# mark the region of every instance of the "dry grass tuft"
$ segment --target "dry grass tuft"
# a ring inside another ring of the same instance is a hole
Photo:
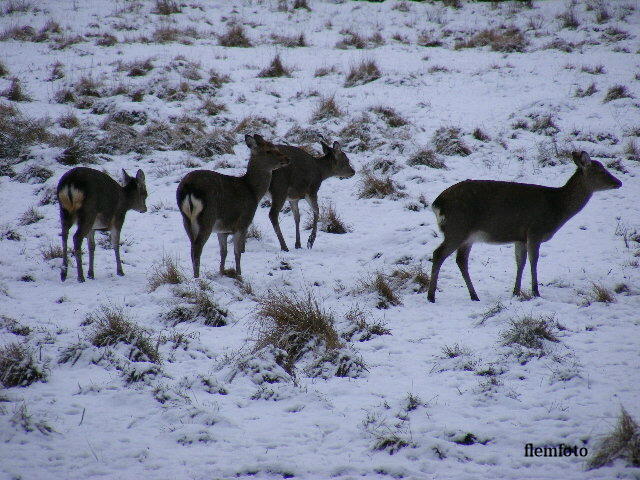
[[[20,81],[17,77],[12,77],[10,86],[1,93],[1,95],[9,100],[19,102],[29,102],[32,100],[31,97],[24,92],[22,85]]]
[[[24,226],[33,224],[38,222],[44,218],[44,215],[35,207],[33,206],[29,208],[20,216],[19,223]]]
[[[279,45],[283,46],[287,48],[304,47],[308,46],[304,33],[301,33],[297,35],[288,35],[272,34],[270,38],[275,45]]]
[[[407,125],[409,122],[397,112],[394,108],[381,105],[369,108],[369,110],[383,119],[387,124],[390,128],[395,128]]]
[[[467,156],[471,154],[470,148],[466,145],[461,137],[461,129],[454,127],[439,127],[434,133],[431,141],[436,152],[447,156],[454,155]]]
[[[595,94],[598,90],[595,83],[593,81],[589,86],[583,89],[584,88],[579,87],[577,88],[575,93],[575,97],[579,98],[583,98]]]
[[[63,251],[61,245],[54,245],[50,243],[47,247],[45,247],[41,250],[42,258],[47,261],[64,257],[63,256]]]
[[[634,98],[628,90],[626,86],[622,85],[616,85],[610,88],[609,88],[602,102],[605,103],[615,100],[625,98]]]
[[[85,322],[93,325],[93,331],[89,339],[93,345],[99,347],[114,346],[120,343],[124,343],[133,347],[128,357],[133,361],[145,361],[153,363],[160,363],[160,356],[158,350],[158,345],[154,344],[149,334],[144,330],[135,324],[128,316],[122,307],[117,307],[104,305],[95,312],[89,316]]]
[[[360,187],[358,194],[358,198],[383,198],[391,196],[398,197],[404,196],[399,190],[395,182],[388,176],[379,176],[371,171],[363,170],[361,174]]]
[[[351,87],[365,84],[379,79],[382,75],[380,70],[374,60],[370,59],[366,60],[363,60],[358,64],[351,67],[349,72],[346,77],[344,85],[346,87]]]
[[[44,381],[46,377],[43,367],[37,364],[33,350],[24,343],[10,343],[0,348],[0,384],[5,388],[20,386],[25,387],[37,381]]]
[[[365,290],[374,292],[378,294],[378,302],[376,307],[380,309],[386,309],[392,306],[397,306],[402,304],[402,302],[396,294],[394,290],[395,287],[390,280],[389,277],[380,272],[376,272],[371,279],[362,282],[362,286]]]
[[[504,52],[524,52],[528,45],[528,41],[522,31],[516,27],[508,27],[510,28],[492,29],[486,29],[477,33],[467,40],[456,43],[455,49],[473,48],[478,47],[490,46],[493,51]]]
[[[333,203],[329,202],[320,208],[319,223],[319,229],[324,232],[335,234],[344,234],[352,231],[350,227],[341,220],[337,212]],[[309,217],[304,229],[311,230],[313,222],[312,217]]]
[[[381,335],[390,335],[391,332],[384,323],[379,321],[369,322],[371,315],[356,306],[348,311],[345,316],[345,320],[349,323],[349,328],[340,335],[343,339],[350,342],[353,341],[364,342]]]
[[[200,319],[205,326],[219,327],[227,325],[228,321],[228,311],[217,304],[208,293],[208,285],[201,281],[197,287],[188,287],[176,289],[174,293],[182,302],[186,302],[186,305],[177,305],[163,316],[172,322],[172,326],[185,322],[192,322]]]
[[[279,54],[276,54],[269,66],[260,71],[257,76],[261,78],[291,77],[291,70],[283,64]]]
[[[159,263],[155,264],[148,279],[148,290],[151,292],[155,290],[162,285],[175,285],[184,282],[185,277],[178,264],[177,258],[164,254],[163,255]]]
[[[228,27],[225,33],[218,35],[219,45],[227,47],[240,47],[247,48],[252,46],[251,42],[247,36],[244,29],[241,25],[234,24],[229,26]]]
[[[592,286],[590,291],[589,298],[592,301],[602,303],[614,303],[616,300],[614,294],[608,288],[601,284],[592,283]]]
[[[446,163],[431,149],[424,148],[413,154],[408,160],[407,164],[411,166],[423,165],[430,168],[439,169],[447,169]]]
[[[155,8],[153,12],[154,13],[162,15],[170,15],[176,13],[181,13],[182,11],[181,6],[174,0],[155,0]]]
[[[617,458],[624,458],[630,466],[636,467],[640,467],[640,429],[635,421],[624,408],[621,408],[621,412],[616,426],[612,433],[603,438],[599,443],[595,451],[587,463],[587,469],[593,469],[600,468],[610,463]]]
[[[517,345],[531,349],[539,350],[542,356],[544,347],[544,341],[557,342],[559,341],[554,332],[555,327],[557,323],[551,318],[542,316],[537,318],[526,316],[515,320],[512,319],[510,328],[506,331],[502,333],[502,345]]]
[[[334,96],[322,97],[319,101],[313,113],[311,118],[311,122],[316,122],[327,119],[332,118],[337,118],[342,116],[343,114],[342,110],[338,106]]]

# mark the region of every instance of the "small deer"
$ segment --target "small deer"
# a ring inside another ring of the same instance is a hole
[[[289,251],[281,231],[278,218],[285,201],[289,200],[294,217],[296,232],[296,239],[295,248],[301,248],[300,231],[300,214],[298,204],[300,199],[306,199],[313,212],[312,231],[307,242],[307,248],[312,248],[316,237],[319,216],[318,197],[318,191],[323,181],[330,177],[350,178],[356,173],[338,142],[334,142],[332,147],[323,141],[320,141],[324,155],[316,158],[300,148],[286,145],[278,145],[281,151],[288,155],[292,162],[289,166],[274,172],[269,189],[272,199],[272,204],[269,214],[270,219],[283,251]]]
[[[63,262],[61,272],[61,280],[66,281],[68,267],[67,248],[69,230],[73,224],[77,223],[77,229],[73,237],[73,245],[77,268],[77,281],[85,282],[82,263],[81,248],[83,240],[87,236],[89,248],[89,267],[87,275],[90,279],[94,279],[95,230],[110,230],[111,240],[115,254],[118,276],[124,276],[119,249],[121,231],[127,210],[135,210],[142,213],[147,211],[146,203],[147,193],[144,174],[142,170],[137,171],[136,177],[129,176],[126,171],[122,169],[124,186],[121,186],[107,174],[91,168],[77,167],[65,173],[60,180],[57,187],[57,197],[59,201],[62,233]]]
[[[289,158],[275,145],[264,140],[261,135],[245,135],[245,141],[250,150],[250,157],[246,173],[240,177],[234,177],[207,170],[192,171],[182,179],[177,189],[177,203],[182,215],[184,227],[191,243],[191,255],[194,277],[199,277],[201,251],[213,230],[217,233],[220,249],[220,273],[224,275],[228,235],[233,234],[236,275],[241,276],[240,254],[244,253],[247,230],[253,220],[258,204],[267,191],[274,170],[289,164]]]
[[[434,251],[430,286],[428,292],[428,300],[434,303],[439,271],[445,259],[457,250],[456,260],[472,300],[479,300],[468,272],[468,258],[473,243],[482,242],[499,244],[514,243],[517,270],[513,295],[519,295],[523,270],[528,254],[531,271],[532,293],[538,297],[537,265],[541,243],[548,241],[565,223],[582,209],[595,191],[621,188],[622,183],[599,162],[591,159],[585,151],[572,153],[573,160],[578,168],[564,186],[557,188],[536,185],[496,181],[466,180],[450,187],[440,194],[432,204],[439,228],[444,234],[444,241]]]

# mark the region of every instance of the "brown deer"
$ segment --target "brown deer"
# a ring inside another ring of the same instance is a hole
[[[450,187],[440,194],[432,204],[439,228],[444,234],[444,241],[434,251],[430,286],[428,292],[428,300],[434,303],[439,271],[445,259],[457,250],[456,262],[462,274],[472,300],[479,300],[468,272],[469,253],[474,242],[482,242],[499,244],[514,243],[517,270],[513,295],[519,295],[523,270],[528,254],[531,271],[532,294],[538,296],[537,266],[540,244],[549,240],[565,223],[582,209],[595,191],[620,188],[622,183],[599,162],[591,159],[585,151],[572,153],[577,169],[564,186],[557,188],[536,185],[496,181],[466,180]]]
[[[220,273],[224,275],[228,235],[233,234],[236,275],[241,276],[240,258],[245,246],[247,230],[253,220],[258,204],[268,189],[274,170],[289,164],[289,158],[275,145],[266,141],[259,135],[245,135],[245,141],[250,150],[250,157],[246,173],[240,177],[234,177],[207,170],[192,171],[182,179],[177,189],[177,202],[183,218],[183,223],[191,244],[191,255],[194,277],[199,277],[200,259],[204,246],[213,230],[217,233],[220,249]]]
[[[333,147],[322,141],[320,141],[324,155],[316,158],[300,148],[286,145],[278,145],[281,151],[288,155],[291,160],[290,165],[274,172],[269,189],[272,199],[272,203],[269,215],[270,219],[283,251],[289,251],[280,228],[278,218],[285,201],[289,200],[294,218],[296,230],[296,239],[295,248],[301,248],[300,231],[300,216],[298,204],[300,199],[306,199],[312,210],[313,216],[312,231],[307,242],[307,248],[312,248],[316,237],[319,214],[318,199],[318,191],[323,181],[330,177],[350,178],[356,173],[338,142],[334,142]]]
[[[69,230],[73,224],[77,222],[77,229],[73,237],[73,245],[77,268],[77,278],[79,282],[85,282],[81,254],[82,241],[87,237],[89,249],[89,267],[87,275],[90,279],[94,279],[95,230],[109,230],[117,264],[116,272],[120,276],[124,275],[119,251],[121,231],[127,211],[132,209],[142,213],[147,211],[146,203],[147,193],[144,174],[142,170],[137,171],[136,177],[129,176],[126,171],[122,169],[124,186],[121,186],[107,174],[91,168],[77,167],[65,173],[60,180],[57,187],[57,197],[59,201],[62,233],[63,262],[61,272],[61,280],[66,281],[68,267],[67,248]]]

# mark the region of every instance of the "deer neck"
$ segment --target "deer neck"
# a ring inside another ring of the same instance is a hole
[[[562,224],[582,210],[590,198],[593,192],[588,186],[584,180],[584,176],[578,168],[564,186],[559,188],[560,200],[559,204],[560,208],[559,217]]]
[[[252,156],[250,159],[245,175],[242,177],[255,196],[258,202],[266,193],[269,187],[271,181],[272,173],[270,169],[265,168],[257,158]]]
[[[320,180],[323,181],[333,176],[333,172],[329,161],[328,156],[316,157],[315,160],[316,164],[320,173]]]

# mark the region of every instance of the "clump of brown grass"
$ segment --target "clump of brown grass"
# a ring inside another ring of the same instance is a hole
[[[434,133],[431,141],[434,146],[436,152],[445,155],[454,155],[467,156],[471,154],[470,148],[466,145],[461,137],[461,129],[456,127],[439,127]]]
[[[349,325],[348,329],[340,335],[345,341],[355,341],[362,342],[370,340],[376,336],[389,335],[392,333],[383,322],[377,321],[369,322],[371,315],[361,309],[357,305],[346,312],[345,319]]]
[[[614,294],[605,286],[601,284],[593,283],[592,284],[591,290],[589,295],[589,299],[595,302],[604,303],[614,303],[616,300]]]
[[[275,45],[280,45],[289,48],[300,47],[304,47],[308,46],[304,33],[301,33],[297,35],[288,35],[272,34],[270,38]]]
[[[447,169],[446,163],[431,149],[423,148],[415,153],[407,160],[407,164],[411,166],[423,165],[430,168],[439,169]]]
[[[205,282],[201,282],[197,287],[191,286],[189,287],[179,288],[174,291],[175,295],[187,304],[185,305],[177,305],[164,315],[165,318],[171,321],[173,326],[183,322],[191,322],[201,319],[205,326],[220,327],[228,324],[228,311],[220,306],[208,293],[209,286]]]
[[[250,39],[247,36],[243,27],[237,24],[233,24],[228,26],[227,30],[222,34],[218,35],[218,41],[221,46],[230,47],[240,47],[247,48],[252,46]]]
[[[11,83],[8,88],[3,91],[1,95],[9,100],[19,102],[28,102],[32,100],[30,96],[24,92],[21,82],[16,76],[11,79]]]
[[[154,13],[162,15],[170,15],[176,13],[181,13],[182,11],[181,6],[174,0],[155,0],[155,8],[153,12]]]
[[[331,96],[325,97],[320,98],[316,107],[313,112],[311,119],[311,122],[316,122],[330,118],[335,118],[343,116],[343,111],[339,107],[336,101],[335,96]]]
[[[402,115],[397,112],[394,108],[382,105],[371,107],[371,108],[368,110],[379,116],[386,122],[389,127],[395,128],[407,125],[409,122]]]
[[[531,349],[539,350],[541,356],[544,352],[544,341],[557,342],[559,341],[554,332],[554,323],[552,318],[542,316],[537,318],[530,316],[526,316],[521,318],[511,320],[511,324],[509,329],[502,333],[502,345],[517,345]]]
[[[380,309],[386,309],[392,306],[397,306],[402,304],[402,302],[395,292],[395,287],[387,276],[381,272],[376,272],[372,277],[362,282],[362,286],[365,291],[370,291],[378,294],[378,302],[376,307]]]
[[[587,463],[587,469],[595,469],[607,465],[617,458],[625,458],[628,464],[634,467],[640,467],[640,429],[637,423],[624,408],[621,408],[621,412],[616,426],[612,433],[603,438],[597,446],[595,451]]]
[[[338,234],[343,234],[351,232],[351,228],[341,220],[337,212],[333,203],[329,202],[320,208],[319,223],[319,229],[327,233]],[[308,230],[312,228],[313,220],[310,216],[304,228]]]
[[[0,384],[5,388],[20,386],[27,386],[37,381],[43,381],[47,378],[43,367],[37,363],[33,350],[25,344],[16,342],[10,343],[0,348]]]
[[[148,291],[154,291],[163,284],[174,285],[182,283],[185,278],[178,264],[178,259],[163,253],[161,260],[155,264],[148,279]]]
[[[575,97],[579,98],[583,98],[592,95],[598,91],[596,85],[593,81],[589,86],[585,88],[579,87],[577,88],[575,93]]]
[[[374,60],[370,59],[366,59],[351,67],[346,77],[344,85],[346,87],[351,87],[365,84],[379,79],[382,75],[381,71]]]
[[[269,65],[258,73],[258,77],[263,78],[290,77],[292,71],[283,64],[279,54],[277,53]]]
[[[361,174],[360,189],[358,193],[358,198],[383,198],[391,196],[399,197],[404,195],[399,190],[395,182],[388,176],[381,176],[377,175],[371,171],[364,170]]]
[[[509,27],[498,29],[485,29],[475,34],[467,40],[456,43],[454,47],[456,49],[472,48],[479,47],[490,46],[493,51],[504,52],[524,52],[529,42],[522,31],[516,27]]]
[[[94,346],[101,347],[112,346],[123,343],[134,347],[130,353],[129,358],[134,361],[147,361],[153,363],[160,363],[160,356],[158,350],[158,345],[153,342],[149,334],[133,322],[128,316],[122,307],[109,306],[103,305],[95,312],[88,317],[85,323],[93,325],[93,331],[90,337],[90,341]]]
[[[634,98],[628,90],[626,86],[622,85],[616,85],[610,88],[609,88],[602,102],[605,103],[615,100],[625,98]]]

